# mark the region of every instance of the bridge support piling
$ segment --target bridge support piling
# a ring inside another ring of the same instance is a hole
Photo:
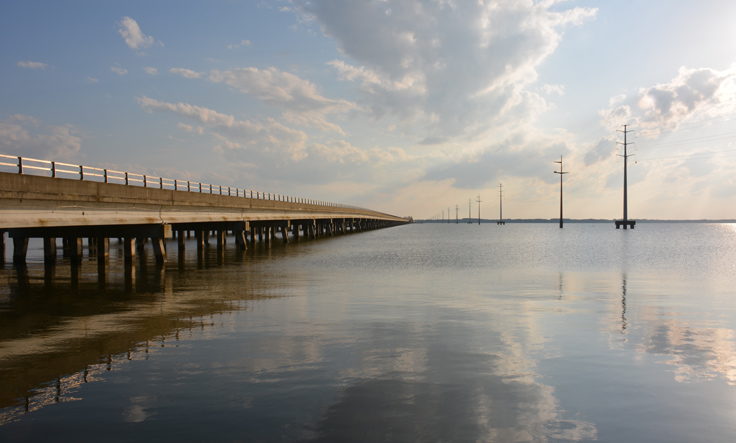
[[[136,255],[136,237],[125,237],[123,240],[123,252],[126,271],[133,265],[134,259]]]
[[[83,243],[83,239],[80,237],[71,237],[68,239],[69,243],[69,258],[72,264],[77,264],[82,261]]]
[[[91,257],[96,256],[96,250],[97,246],[96,242],[96,238],[92,237],[88,237],[87,239],[88,249],[88,256]]]
[[[224,229],[217,229],[216,232],[215,241],[216,239],[216,248],[218,252],[222,251],[224,249],[226,242],[226,232],[228,232]]]
[[[136,237],[136,241],[135,245],[136,245],[137,252],[140,258],[143,259],[145,255],[145,248],[146,238],[144,237]]]
[[[25,265],[26,261],[26,257],[28,245],[28,237],[22,236],[13,236],[13,263],[17,265]]]
[[[204,253],[205,246],[206,242],[205,237],[206,237],[204,229],[199,228],[195,230],[196,241],[197,247],[197,254],[199,255],[203,255]]]
[[[62,257],[65,258],[69,258],[70,256],[70,239],[67,237],[63,237],[62,240]]]
[[[185,252],[185,237],[183,229],[178,231],[174,231],[178,233],[177,234],[176,239],[177,237],[178,256],[183,257]]]
[[[300,231],[300,227],[301,223],[299,222],[295,222],[297,223],[292,223],[292,234],[294,238],[294,241],[298,242],[299,241]]]
[[[280,229],[282,240],[284,244],[288,244],[289,240],[288,236],[289,228],[289,223],[288,221],[281,224]]]
[[[152,238],[151,239],[154,254],[155,258],[157,264],[161,264],[165,263],[166,259],[166,253],[164,239],[161,237]]]
[[[244,228],[238,228],[233,230],[235,239],[236,247],[237,245],[238,250],[243,251],[247,250],[247,246],[246,231]]]
[[[98,237],[95,239],[96,247],[96,252],[97,260],[103,262],[107,260],[109,256],[109,245],[110,239],[107,237]]]
[[[108,265],[109,249],[109,237],[95,237],[96,249],[97,266],[98,280],[98,285],[101,289],[105,287],[107,266]]]
[[[49,265],[53,265],[56,261],[57,251],[56,238],[52,237],[43,237],[44,259],[44,263]]]

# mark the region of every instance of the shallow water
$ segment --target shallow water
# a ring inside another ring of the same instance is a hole
[[[553,224],[494,225],[416,224],[370,232],[256,249],[240,255],[231,242],[221,256],[214,249],[198,261],[191,244],[186,256],[179,258],[172,242],[167,266],[158,269],[149,256],[127,282],[121,270],[118,245],[113,240],[106,281],[98,284],[96,262],[86,259],[75,278],[62,260],[53,276],[44,276],[38,244],[31,252],[27,275],[20,275],[7,264],[0,273],[0,441],[91,440],[362,441],[732,441],[736,425],[736,224],[642,224],[632,231],[615,230],[610,224],[568,224],[563,231]]]

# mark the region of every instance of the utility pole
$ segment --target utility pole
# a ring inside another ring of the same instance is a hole
[[[469,199],[469,203],[468,210],[469,208],[468,219],[468,224],[470,224],[472,223],[471,206],[472,199],[470,197]]]
[[[563,229],[563,175],[569,173],[566,171],[564,171],[563,164],[563,158],[561,155],[560,161],[554,161],[560,164],[560,170],[553,172],[560,175],[560,210],[559,227]]]
[[[636,222],[633,220],[628,220],[628,210],[627,181],[627,158],[634,154],[628,154],[627,149],[628,145],[633,144],[627,141],[627,136],[630,131],[628,129],[628,125],[624,124],[623,127],[624,127],[623,131],[619,130],[616,131],[624,134],[624,143],[618,142],[616,143],[623,145],[624,149],[624,154],[619,156],[624,158],[624,170],[623,193],[623,221],[615,221],[616,229],[619,229],[622,224],[625,230],[629,227],[634,228]]]
[[[459,209],[459,205],[456,204],[456,224],[460,223],[459,222],[458,213]]]
[[[496,225],[505,225],[505,222],[503,221],[502,204],[502,188],[503,186],[501,182],[499,185],[499,220]]]
[[[478,194],[477,200],[476,200],[478,204],[478,222],[479,226],[481,224],[480,213],[480,204],[482,201],[481,202],[480,197]]]

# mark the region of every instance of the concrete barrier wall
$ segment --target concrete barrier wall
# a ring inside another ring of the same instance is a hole
[[[215,194],[140,187],[116,184],[0,172],[0,229],[63,226],[77,226],[131,224],[218,222],[245,220],[287,220],[333,218],[355,218],[399,222],[408,222],[404,218],[366,209],[258,199]]]

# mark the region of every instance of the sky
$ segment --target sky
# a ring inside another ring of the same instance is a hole
[[[622,217],[623,125],[628,125],[629,218],[736,219],[736,2],[728,0],[567,1],[545,0],[454,1],[450,0],[130,1],[126,2],[6,0],[0,4],[0,153],[75,163],[337,202],[420,218],[467,216],[468,209],[490,219],[498,215],[499,184],[503,185],[504,218],[556,218],[559,214],[559,159],[563,158],[565,217],[616,219]]]

